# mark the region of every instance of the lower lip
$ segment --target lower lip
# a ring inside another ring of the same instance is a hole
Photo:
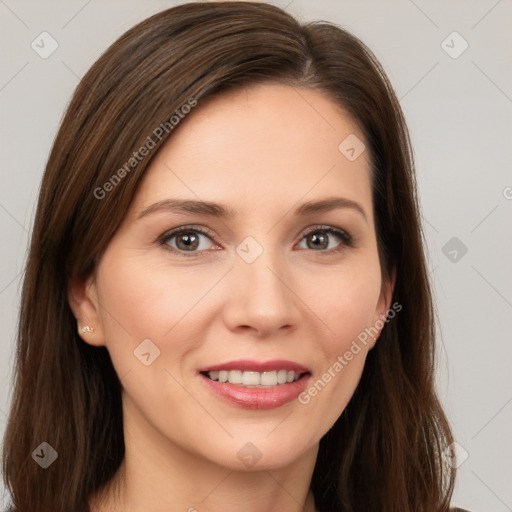
[[[231,404],[242,408],[251,409],[270,409],[279,407],[297,398],[306,388],[310,375],[306,374],[296,381],[284,384],[266,388],[250,388],[225,382],[215,381],[200,373],[199,375],[208,387],[216,394]]]

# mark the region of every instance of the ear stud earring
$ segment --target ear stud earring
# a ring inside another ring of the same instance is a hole
[[[82,327],[78,326],[78,330],[79,334],[84,334],[91,333],[95,330],[91,327],[92,326],[86,325]]]

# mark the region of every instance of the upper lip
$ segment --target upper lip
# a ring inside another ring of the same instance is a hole
[[[266,361],[250,360],[235,360],[201,368],[197,371],[201,373],[212,371],[229,370],[254,371],[259,372],[266,372],[283,370],[294,371],[299,374],[306,373],[310,373],[310,371],[307,367],[295,362],[287,360],[270,360]]]

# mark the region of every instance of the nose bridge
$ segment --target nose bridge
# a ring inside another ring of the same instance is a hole
[[[270,331],[286,325],[293,325],[298,317],[294,297],[291,291],[292,286],[290,274],[287,270],[286,262],[278,250],[270,247],[270,237],[266,237],[265,246],[253,237],[247,237],[236,248],[237,256],[233,276],[233,287],[231,324],[251,326],[260,331]]]
[[[237,246],[238,261],[236,265],[239,278],[251,289],[248,289],[249,295],[255,297],[257,300],[264,299],[263,304],[269,304],[278,299],[282,299],[285,294],[283,289],[284,285],[282,281],[276,276],[282,274],[281,270],[283,267],[282,257],[275,248],[272,248],[269,241],[270,237],[266,239],[265,246],[252,237],[248,237]]]

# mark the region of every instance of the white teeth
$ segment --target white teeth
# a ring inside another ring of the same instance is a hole
[[[277,373],[277,380],[278,384],[283,384],[287,382],[287,371],[285,370],[279,370]]]
[[[293,371],[288,371],[284,369],[277,371],[262,372],[234,370],[226,371],[224,370],[207,372],[208,377],[213,380],[217,380],[222,383],[228,382],[232,384],[242,385],[248,387],[271,387],[296,381],[300,378],[300,374]]]
[[[242,384],[243,380],[243,376],[241,371],[237,370],[231,370],[229,373],[228,378],[228,382],[232,383],[233,384]]]
[[[257,372],[248,371],[244,371],[242,375],[242,384],[245,386],[251,385],[252,386],[260,385],[260,374]]]
[[[278,383],[277,377],[277,373],[276,371],[272,371],[270,372],[264,372],[261,374],[260,381],[260,385],[272,386],[276,386]]]

